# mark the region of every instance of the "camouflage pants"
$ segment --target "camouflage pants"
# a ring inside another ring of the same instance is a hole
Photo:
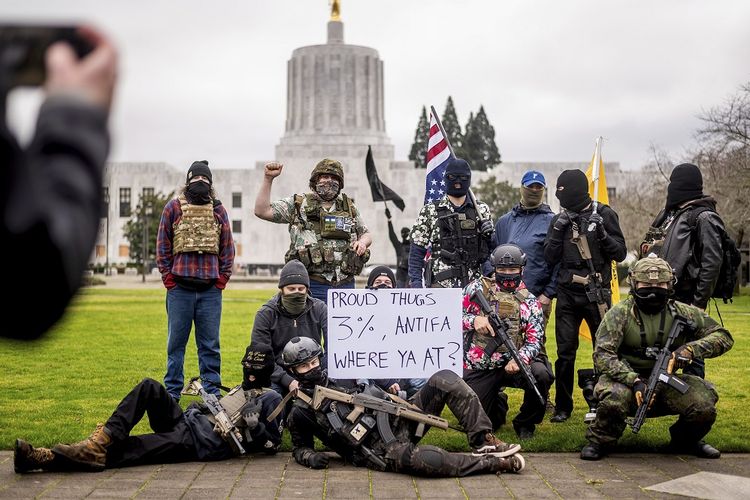
[[[652,408],[648,411],[648,418],[666,415],[679,415],[678,421],[669,428],[672,442],[687,443],[699,441],[709,432],[716,418],[716,406],[718,395],[712,384],[698,377],[683,374],[678,376],[690,386],[685,395],[660,383]],[[605,445],[615,443],[626,429],[626,417],[634,415],[637,408],[632,388],[614,381],[606,375],[602,374],[595,388],[594,393],[599,402],[595,420],[586,431],[586,436],[589,441]]]

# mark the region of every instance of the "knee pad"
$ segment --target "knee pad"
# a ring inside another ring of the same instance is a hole
[[[412,465],[421,470],[432,471],[437,471],[441,470],[445,462],[445,451],[437,447],[429,445],[419,446],[414,448],[412,455]]]

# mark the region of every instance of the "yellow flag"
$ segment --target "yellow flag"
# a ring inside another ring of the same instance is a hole
[[[593,158],[586,172],[586,175],[589,181],[589,196],[600,203],[609,204],[607,185],[604,166],[600,151],[601,138],[598,138]],[[619,284],[616,261],[611,261],[611,267],[612,279],[610,284],[612,295],[612,306],[620,301]],[[591,340],[591,333],[585,320],[581,325],[579,333],[583,337]],[[596,182],[596,173],[594,167],[597,158],[599,163],[598,167],[598,182]]]

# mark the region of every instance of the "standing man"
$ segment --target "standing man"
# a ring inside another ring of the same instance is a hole
[[[325,302],[309,295],[310,280],[305,266],[296,259],[288,262],[282,269],[278,286],[279,292],[261,307],[255,316],[251,337],[252,342],[271,346],[276,364],[271,378],[272,388],[282,395],[294,390],[298,387],[298,382],[285,371],[282,362],[282,352],[288,341],[295,337],[307,337],[327,347],[327,308]]]
[[[670,427],[671,447],[675,452],[692,454],[704,458],[720,458],[720,451],[701,440],[707,435],[716,419],[718,395],[713,385],[696,376],[685,373],[684,367],[703,359],[719,356],[731,349],[733,340],[729,332],[698,308],[671,300],[672,288],[675,281],[671,266],[665,261],[656,257],[647,257],[636,262],[629,273],[630,295],[609,310],[596,335],[597,340],[593,356],[595,365],[600,374],[594,393],[599,401],[595,419],[586,432],[587,443],[581,451],[580,458],[586,460],[600,460],[614,444],[626,428],[626,416],[634,415],[638,405],[648,405],[648,416],[679,415],[678,420]],[[668,368],[670,374],[683,367],[683,373],[677,376],[689,387],[684,394],[669,387],[657,391],[653,400],[644,402],[644,393],[655,358],[649,353],[655,347],[660,348],[678,315],[689,324],[672,344],[674,349]]]
[[[397,258],[397,270],[395,287],[400,288],[407,288],[409,283],[408,277],[409,255],[411,243],[409,237],[410,229],[406,227],[401,228],[401,241],[395,232],[392,222],[390,210],[386,207],[385,212],[387,219],[389,238],[396,252]]]
[[[495,270],[493,278],[483,277],[473,281],[464,289],[463,308],[464,355],[464,380],[478,396],[495,430],[505,423],[508,409],[507,396],[499,390],[506,386],[524,388],[524,399],[519,414],[513,419],[513,428],[520,439],[529,439],[533,436],[536,424],[541,423],[545,412],[545,404],[539,401],[535,392],[523,380],[519,380],[519,367],[506,346],[496,342],[496,334],[474,297],[474,293],[482,293],[500,318],[507,321],[508,328],[506,332],[536,380],[538,390],[546,401],[553,376],[547,360],[541,351],[544,340],[544,319],[539,303],[521,279],[525,272],[526,257],[518,245],[505,244],[497,247],[491,255],[491,262]]]
[[[284,348],[283,358],[290,374],[300,381],[300,392],[288,419],[295,461],[301,465],[315,469],[326,468],[329,460],[328,454],[314,450],[314,438],[318,437],[322,443],[352,464],[382,471],[406,473],[430,477],[461,477],[476,474],[520,472],[526,464],[520,453],[520,445],[504,443],[493,434],[490,423],[476,396],[458,375],[448,370],[442,370],[432,375],[426,385],[402,408],[437,417],[447,404],[466,433],[473,450],[473,454],[451,453],[434,446],[417,444],[422,435],[414,431],[425,428],[409,418],[367,409],[360,413],[351,405],[326,399],[316,410],[309,403],[316,385],[341,390],[320,366],[321,348],[315,342],[305,338],[294,338]],[[391,398],[377,386],[367,385],[362,393],[391,403]]]
[[[489,256],[491,239],[494,229],[489,208],[484,202],[478,202],[476,207],[467,195],[471,184],[471,170],[467,161],[460,158],[451,158],[447,163],[444,177],[447,194],[438,200],[424,205],[420,211],[411,233],[412,239],[409,257],[409,279],[411,288],[433,287],[452,288],[462,288],[482,275],[482,266]],[[429,247],[431,254],[429,261],[425,264],[424,260]],[[422,275],[424,267],[424,282]]]
[[[297,194],[271,203],[270,197],[273,180],[281,174],[284,165],[273,162],[265,165],[264,178],[255,201],[254,213],[257,217],[271,222],[289,224],[290,247],[285,256],[285,262],[298,258],[306,268],[310,278],[310,289],[312,296],[326,302],[328,288],[355,288],[354,277],[361,272],[370,255],[368,248],[372,242],[371,236],[351,198],[341,191],[344,186],[343,169],[339,161],[324,158],[313,169],[309,181],[310,192],[301,195]]]
[[[715,288],[723,260],[722,237],[725,230],[723,222],[716,210],[716,201],[710,196],[704,196],[702,175],[698,167],[692,164],[685,163],[674,168],[670,176],[665,207],[657,216],[652,225],[651,233],[656,237],[642,243],[640,252],[644,256],[653,252],[667,261],[673,267],[677,280],[674,291],[676,300],[705,310]],[[684,371],[701,377],[705,377],[705,367],[702,361],[697,360]]]
[[[170,395],[178,402],[183,388],[183,369],[185,348],[194,322],[200,377],[207,392],[218,395],[221,383],[220,326],[222,307],[222,292],[231,276],[235,252],[230,223],[225,208],[216,197],[212,184],[212,174],[207,161],[194,161],[187,173],[185,185],[180,195],[166,204],[161,217],[157,239],[157,264],[167,291],[168,337],[167,342],[167,368],[164,383]]]
[[[557,359],[555,363],[556,389],[555,412],[550,421],[558,423],[566,421],[573,411],[573,390],[575,363],[581,322],[585,319],[591,332],[595,332],[602,320],[597,303],[587,296],[587,287],[591,287],[590,264],[599,276],[607,307],[611,306],[611,261],[624,261],[627,250],[616,212],[607,205],[598,203],[594,214],[592,201],[588,193],[588,180],[581,170],[564,170],[558,178],[556,195],[563,209],[552,220],[544,245],[544,256],[550,266],[559,263],[558,277],[555,333],[557,345]],[[585,236],[590,252],[590,259],[586,258],[576,243],[581,236]]]
[[[528,290],[537,300],[544,314],[544,323],[546,327],[551,311],[551,303],[556,294],[557,282],[556,266],[548,264],[544,257],[544,242],[554,214],[547,203],[543,203],[546,186],[545,178],[541,172],[530,170],[523,175],[521,182],[520,202],[497,221],[493,241],[493,249],[502,244],[513,243],[520,247],[526,258],[526,264],[523,271],[523,282]]]

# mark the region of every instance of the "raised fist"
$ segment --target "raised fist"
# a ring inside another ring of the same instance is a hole
[[[281,173],[283,168],[283,164],[276,162],[269,162],[264,167],[264,174],[266,178],[272,179],[279,176]]]

